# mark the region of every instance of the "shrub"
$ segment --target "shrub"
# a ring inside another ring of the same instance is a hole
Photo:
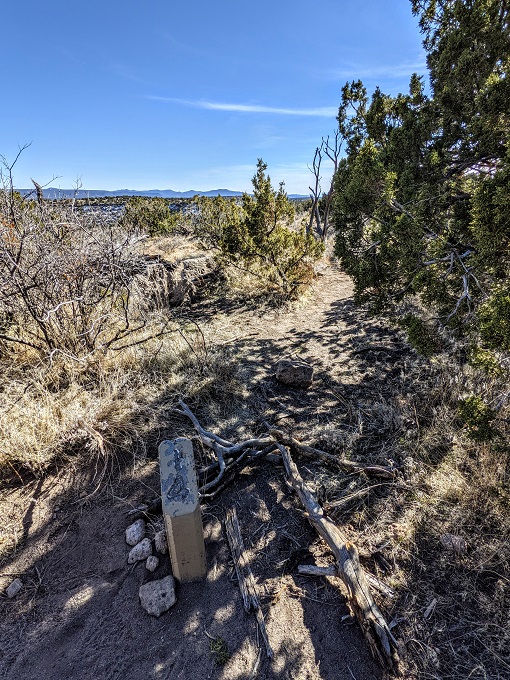
[[[164,235],[169,233],[174,229],[179,218],[179,213],[171,214],[167,200],[160,197],[142,197],[136,196],[128,199],[122,221],[126,228],[145,233],[152,237]]]
[[[339,131],[346,143],[346,157],[341,160],[335,178],[335,223],[337,234],[336,250],[346,271],[353,277],[358,300],[377,298],[380,307],[414,294],[446,326],[453,327],[457,336],[470,336],[474,341],[479,331],[486,347],[510,350],[510,275],[508,206],[510,198],[510,156],[507,142],[510,131],[508,112],[510,48],[507,37],[510,8],[500,1],[412,0],[413,12],[419,16],[430,75],[430,88],[426,88],[422,76],[412,75],[407,93],[390,96],[377,88],[370,98],[361,80],[344,84],[338,117]]]
[[[324,253],[324,245],[306,232],[304,225],[297,229],[292,228],[294,209],[286,194],[282,183],[277,191],[272,187],[270,177],[265,174],[267,166],[260,158],[252,182],[254,191],[252,196],[244,193],[239,206],[235,201],[219,197],[215,199],[198,199],[197,204],[199,212],[196,222],[196,232],[218,249],[226,260],[262,277],[271,285],[280,289],[286,294],[292,294],[299,286],[309,282],[313,274],[313,261]]]
[[[439,351],[439,340],[432,330],[423,319],[413,314],[408,314],[400,321],[400,325],[406,329],[409,343],[421,354],[427,357],[431,356]]]
[[[486,302],[481,305],[479,312],[480,333],[482,338],[489,348],[505,351],[510,351],[510,286],[506,283],[496,287]]]
[[[494,377],[503,376],[505,373],[505,369],[492,351],[479,347],[473,347],[470,353],[469,362],[473,367],[482,370],[489,375]]]
[[[22,346],[36,352],[39,357],[52,359],[59,355],[83,361],[99,350],[118,349],[147,326],[147,318],[141,310],[141,296],[136,295],[137,277],[146,267],[138,251],[139,233],[102,211],[85,211],[71,203],[36,202],[23,199],[7,187],[0,195],[0,350]]]
[[[492,427],[492,423],[495,418],[495,412],[485,403],[481,397],[475,395],[471,395],[465,399],[459,401],[458,408],[458,415],[460,419],[467,427],[468,434],[470,438],[478,442],[484,442],[492,439],[497,431]]]

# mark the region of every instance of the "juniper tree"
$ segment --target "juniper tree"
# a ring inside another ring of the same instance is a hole
[[[312,261],[322,254],[325,247],[312,236],[306,234],[304,228],[294,228],[293,223],[295,212],[282,183],[277,190],[273,188],[270,177],[266,175],[267,165],[259,158],[256,173],[252,179],[253,195],[243,194],[240,205],[220,197],[213,200],[201,201],[197,204],[200,211],[196,227],[209,243],[217,247],[223,257],[237,265],[261,275],[272,284],[290,294],[301,284],[306,283],[313,274]]]
[[[503,318],[510,304],[509,261],[510,229],[507,216],[510,194],[510,171],[508,143],[510,117],[508,73],[510,50],[507,2],[500,0],[412,0],[413,12],[419,17],[430,74],[431,94],[426,96],[422,77],[412,75],[409,92],[393,97],[376,90],[370,99],[361,81],[344,85],[338,118],[340,131],[347,142],[347,156],[340,162],[335,181],[335,224],[337,231],[337,250],[347,271],[354,277],[358,297],[383,304],[413,291],[438,312],[442,321],[466,330],[480,329],[485,344],[510,349],[510,332],[489,322],[490,318]]]

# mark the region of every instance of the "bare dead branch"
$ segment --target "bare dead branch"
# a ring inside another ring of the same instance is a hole
[[[325,514],[322,508],[301,477],[297,468],[285,446],[279,445],[288,480],[301,501],[306,510],[308,520],[333,551],[337,564],[338,573],[347,588],[349,603],[375,657],[387,668],[392,671],[396,670],[399,660],[397,643],[373,598],[356,549]]]
[[[337,566],[333,565],[326,567],[321,567],[314,565],[298,565],[298,573],[302,575],[317,576],[327,576],[334,577],[339,575]],[[367,581],[372,587],[380,592],[388,598],[392,598],[396,595],[392,589],[370,573],[365,572],[365,576]]]
[[[235,507],[227,511],[225,524],[229,545],[233,556],[236,573],[243,600],[244,607],[247,613],[253,609],[256,617],[260,632],[265,644],[267,656],[273,659],[274,653],[269,640],[265,623],[258,597],[256,583],[246,557],[245,549],[242,537]]]
[[[280,443],[289,447],[297,453],[316,460],[321,460],[334,466],[339,467],[350,473],[364,473],[370,476],[376,476],[389,479],[393,479],[397,470],[393,468],[375,465],[364,466],[354,461],[337,457],[337,456],[304,444],[282,431],[277,429],[271,429],[270,434]]]

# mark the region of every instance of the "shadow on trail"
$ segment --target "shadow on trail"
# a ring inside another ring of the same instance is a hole
[[[147,616],[138,603],[138,589],[142,583],[168,574],[171,566],[166,556],[153,576],[146,571],[143,563],[131,567],[126,564],[128,548],[125,543],[126,509],[158,492],[159,477],[153,466],[151,471],[125,482],[123,499],[104,492],[86,501],[75,497],[76,491],[70,490],[65,500],[70,504],[77,501],[57,518],[51,506],[63,502],[63,496],[48,504],[49,517],[32,532],[24,547],[25,556],[4,563],[1,573],[23,566],[24,590],[14,601],[0,600],[3,624],[0,629],[0,666],[2,679],[28,680],[40,676],[55,679],[92,677],[96,679],[177,678],[191,679],[214,678],[247,680],[252,677],[258,654],[255,616],[244,612],[238,584],[232,580],[230,553],[222,526],[225,509],[236,504],[252,568],[257,579],[275,657],[271,663],[262,649],[258,677],[276,678],[305,677],[331,679],[351,678],[346,664],[355,657],[363,665],[365,678],[379,679],[380,673],[368,657],[359,632],[340,623],[340,615],[347,612],[341,600],[322,606],[323,589],[285,572],[285,566],[296,544],[306,549],[316,539],[283,487],[281,470],[262,469],[255,475],[245,474],[214,503],[203,506],[208,572],[205,582],[178,585],[176,605],[159,619]],[[224,666],[218,666],[207,633],[225,641],[230,658]]]
[[[175,393],[161,394],[148,408],[158,408],[162,417],[146,435],[147,463],[134,471],[132,457],[119,453],[98,494],[82,496],[95,488],[94,471],[62,471],[64,492],[52,496],[47,481],[36,487],[26,515],[22,545],[2,564],[0,576],[20,575],[26,587],[15,600],[0,599],[0,679],[30,680],[39,676],[58,680],[90,677],[96,680],[181,679],[247,680],[254,678],[348,680],[354,671],[358,680],[382,678],[358,629],[340,622],[347,609],[338,589],[326,581],[296,576],[294,560],[312,561],[325,552],[283,481],[283,470],[265,465],[244,472],[216,501],[203,505],[209,574],[204,582],[179,586],[177,604],[158,620],[148,616],[137,603],[140,584],[167,574],[170,567],[166,556],[153,576],[142,565],[128,566],[124,531],[129,522],[126,511],[159,495],[156,445],[162,439],[194,435],[189,422],[172,413]],[[412,364],[417,358],[396,333],[367,319],[348,299],[333,303],[321,317],[320,327],[308,330],[294,324],[280,337],[265,326],[265,336],[239,338],[232,350],[231,360],[237,364],[238,380],[244,389],[217,396],[223,410],[233,407],[223,429],[214,419],[219,410],[210,384],[204,396],[197,392],[190,405],[204,426],[233,439],[247,432],[255,435],[266,431],[269,422],[313,443],[335,445],[320,432],[333,429],[340,453],[349,441],[349,455],[372,462],[386,462],[390,456],[398,461],[401,426],[398,399],[413,388]],[[226,508],[236,505],[276,657],[271,663],[262,652],[259,670],[254,674],[258,652],[255,616],[244,613],[238,586],[231,578],[230,552],[222,527]],[[280,386],[273,376],[277,360],[292,353],[314,364],[316,381],[308,391]],[[205,631],[225,641],[231,658],[218,666]],[[134,407],[126,417],[126,428],[139,421],[140,412]],[[374,513],[385,495],[383,491],[370,495]],[[304,475],[312,479],[318,467],[308,463]],[[354,509],[347,505],[342,517],[347,524]],[[343,475],[336,487],[346,486],[353,478]]]

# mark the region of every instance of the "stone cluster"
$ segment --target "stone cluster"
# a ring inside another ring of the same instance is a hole
[[[139,588],[139,595],[141,606],[151,615],[158,617],[172,607],[176,601],[174,576],[168,575],[162,578],[145,583]],[[159,565],[159,559],[157,555],[153,555],[153,548],[152,541],[146,536],[147,528],[144,519],[138,519],[125,530],[125,541],[131,547],[127,559],[128,564],[135,564],[144,560],[146,569],[151,573],[155,572]],[[155,533],[154,541],[155,551],[160,554],[166,554],[168,549],[165,529]]]

